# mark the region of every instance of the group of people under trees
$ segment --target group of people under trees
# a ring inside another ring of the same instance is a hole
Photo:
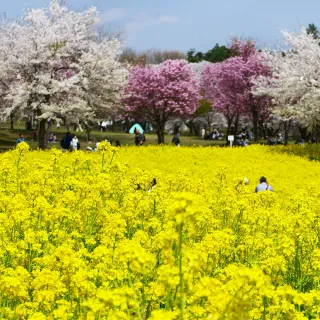
[[[65,137],[61,140],[60,144],[63,150],[67,150],[72,151],[80,150],[80,144],[79,140],[75,134],[71,134],[70,132],[67,132]],[[98,150],[101,142],[101,140],[98,140],[96,144],[95,148],[89,147],[89,146],[85,149],[90,152],[94,152]],[[121,145],[119,141],[116,141],[115,144],[116,147],[120,147]],[[113,142],[113,141],[104,140],[107,142],[111,144],[112,146]]]
[[[201,137],[206,140],[220,140],[224,135],[220,133],[218,128],[217,128],[213,130],[208,134],[206,134],[206,129],[204,128],[202,128],[201,133]]]
[[[134,131],[135,135],[134,141],[136,146],[142,146],[145,144],[146,140],[145,136],[139,129],[135,129]],[[176,146],[180,147],[180,136],[179,132],[176,132],[173,137],[172,140],[172,144],[176,145]]]
[[[270,136],[268,136],[266,137],[267,141],[267,144],[270,145],[283,145],[284,143],[284,139],[282,135],[283,134],[278,134],[278,135],[274,137]]]

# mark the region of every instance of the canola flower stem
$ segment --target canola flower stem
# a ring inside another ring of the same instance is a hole
[[[16,174],[17,186],[17,190],[20,191],[19,172],[19,168],[22,155],[22,151],[20,151],[16,167]]]
[[[105,171],[104,170],[104,159],[105,155],[103,151],[102,153],[102,165],[101,172]]]
[[[112,163],[114,158],[115,152],[113,152],[112,155],[111,161],[110,162],[110,166]]]
[[[22,151],[20,151],[19,156],[17,163],[17,169],[19,169],[20,162],[22,154]]]
[[[179,285],[180,287],[180,319],[183,320],[184,318],[184,308],[183,289],[183,282],[182,263],[182,237],[183,223],[180,224],[179,235],[179,273],[180,281]]]
[[[131,277],[130,263],[129,260],[127,264],[128,270],[128,277],[129,287],[132,288],[133,288],[133,285]],[[141,315],[140,306],[139,304],[137,308],[137,309],[139,320],[143,320]]]

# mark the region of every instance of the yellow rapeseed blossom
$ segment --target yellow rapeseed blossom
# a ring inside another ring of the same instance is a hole
[[[31,151],[26,143],[21,143],[12,151],[0,155],[0,319],[123,319],[180,320],[209,319],[213,320],[238,319],[320,319],[320,162],[306,160],[308,148],[292,147],[269,148],[261,146],[253,146],[246,148],[175,148],[170,146],[137,148],[129,147],[116,149],[107,142],[101,142],[97,153],[64,153],[56,149],[49,151]],[[253,191],[261,176],[267,177],[275,192],[262,192],[257,194]],[[311,147],[313,154],[317,153],[316,147]]]

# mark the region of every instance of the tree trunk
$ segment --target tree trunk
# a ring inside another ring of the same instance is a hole
[[[39,148],[44,150],[46,148],[47,144],[47,136],[46,138],[47,133],[46,126],[47,121],[46,119],[42,119],[40,120],[39,121],[39,131],[38,142],[38,146]]]
[[[192,136],[194,132],[194,127],[193,120],[188,121],[190,122],[184,121],[184,124],[188,127],[189,131],[189,136]],[[177,129],[178,128],[174,127],[174,131],[176,134]],[[178,130],[180,126],[181,125],[179,125]]]
[[[263,137],[264,139],[265,140],[266,140],[266,136],[264,128],[264,123],[263,121],[259,121],[258,128],[258,134],[260,138]]]
[[[189,131],[189,135],[192,136],[195,134],[193,122],[190,124]]]
[[[33,112],[31,116],[31,121],[30,119],[31,123],[32,129],[34,127],[34,123],[35,113]]]
[[[239,115],[237,115],[234,122],[234,141],[238,140],[237,139],[237,134],[239,122]]]
[[[10,129],[13,130],[14,130],[14,118],[13,114],[10,114]]]
[[[318,143],[319,141],[320,127],[318,124],[316,127],[315,138],[315,142]]]
[[[300,125],[298,125],[298,128],[300,133],[301,139],[302,139],[306,142],[307,142],[309,138],[308,136],[308,132],[307,127],[303,127]]]
[[[253,130],[254,138],[254,142],[256,142],[257,143],[259,139],[258,131],[259,115],[257,111],[255,109],[252,113]]]
[[[207,126],[207,128],[210,133],[212,129],[211,123],[212,125],[214,114],[213,112],[207,112],[205,116],[208,128]]]
[[[178,133],[180,129],[181,125],[180,122],[176,122],[174,125],[174,131],[173,129],[174,133],[174,134]]]
[[[157,134],[158,140],[158,144],[163,144],[164,142],[164,124],[159,124],[158,123],[156,132]]]
[[[110,118],[112,119],[112,123],[111,130],[113,132],[115,132],[115,118],[114,117]]]
[[[85,126],[86,130],[86,134],[85,134],[87,142],[89,142],[91,137],[91,128],[87,125]]]
[[[289,140],[289,133],[291,121],[290,120],[288,121],[284,121],[284,129],[285,135],[284,140],[284,144],[287,145]]]
[[[233,122],[233,118],[227,118],[227,128],[226,141],[227,145],[228,143],[228,136],[231,135],[231,127]]]

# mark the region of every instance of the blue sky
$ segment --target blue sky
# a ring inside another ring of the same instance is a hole
[[[77,10],[93,5],[97,7],[101,13],[102,20],[108,28],[124,30],[124,38],[126,45],[141,50],[152,48],[165,49],[178,49],[185,52],[192,47],[198,50],[207,50],[213,47],[215,43],[226,44],[232,36],[250,37],[256,39],[260,47],[269,47],[274,48],[282,44],[281,29],[299,31],[302,26],[312,22],[320,26],[320,0],[218,0],[88,0],[69,0],[69,5]],[[0,12],[4,12],[10,17],[20,16],[24,8],[39,7],[47,4],[49,0],[1,0]]]

